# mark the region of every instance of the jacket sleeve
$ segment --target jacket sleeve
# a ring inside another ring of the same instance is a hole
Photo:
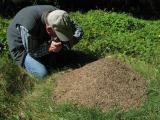
[[[19,33],[16,29],[14,29],[11,27],[9,27],[7,33],[7,40],[9,48],[10,53],[12,58],[15,60],[18,65],[23,66],[24,56],[25,58],[26,53],[25,49],[22,43],[20,34]]]
[[[77,24],[73,21],[71,21],[71,27],[72,27],[74,31],[73,40],[70,41],[70,45],[71,47],[76,44],[80,41],[83,35],[83,29]]]
[[[64,51],[69,50],[76,44],[80,41],[83,35],[83,31],[81,27],[78,25],[72,20],[71,21],[71,28],[73,31],[73,39],[68,42],[62,42],[62,50]]]
[[[33,38],[29,33],[27,29],[23,26],[18,26],[17,29],[19,30],[21,37],[23,45],[27,53],[29,53],[31,56],[36,58],[41,57],[45,55],[49,54],[48,49],[48,44],[49,43],[45,42],[42,44],[38,45],[37,40],[33,40]]]

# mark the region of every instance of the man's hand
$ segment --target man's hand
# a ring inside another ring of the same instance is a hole
[[[60,42],[58,42],[52,41],[49,46],[48,51],[51,52],[56,52],[56,53],[60,51],[61,51],[62,47],[62,43]]]

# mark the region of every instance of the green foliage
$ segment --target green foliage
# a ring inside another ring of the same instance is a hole
[[[9,20],[5,19],[4,19],[0,17],[0,22],[1,20],[0,25],[0,53],[3,51],[8,51],[8,49],[6,37],[7,28],[9,23]]]
[[[25,71],[20,68],[12,61],[5,55],[1,55],[0,64],[0,100],[0,118],[3,118],[3,120],[7,119],[11,115],[16,113],[20,110],[16,109],[20,106],[22,98],[23,98],[25,94],[33,88],[34,84],[34,79],[26,73],[25,72]]]
[[[147,21],[139,19],[134,18],[124,13],[119,14],[114,12],[107,12],[100,10],[93,10],[95,11],[90,11],[86,14],[74,13],[71,14],[74,20],[78,21],[78,22],[82,27],[84,30],[84,35],[83,39],[80,44],[79,44],[75,47],[78,49],[83,49],[84,51],[88,51],[93,52],[98,56],[104,56],[109,53],[115,54],[119,53],[137,58],[148,62],[152,62],[155,60],[160,59],[156,56],[160,54],[159,50],[160,46],[160,28],[159,30],[160,25],[160,21]]]

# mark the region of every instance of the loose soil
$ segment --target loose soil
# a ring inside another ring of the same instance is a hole
[[[132,107],[140,107],[143,103],[147,96],[146,97],[147,86],[146,81],[143,79],[144,78],[134,71],[127,65],[118,60],[116,60],[112,58],[103,58],[88,64],[82,67],[69,72],[65,73],[57,78],[56,81],[56,86],[54,92],[54,99],[58,104],[60,103],[71,102],[74,104],[79,105],[84,105],[90,107],[96,107],[100,108],[104,111],[107,111],[114,107],[120,107],[124,109],[125,110],[127,110]]]

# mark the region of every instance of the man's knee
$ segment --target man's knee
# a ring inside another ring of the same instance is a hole
[[[34,73],[31,73],[36,77],[41,77],[39,78],[45,77],[48,73],[46,69],[40,69]]]
[[[30,73],[35,76],[38,77],[43,77],[47,75],[48,73],[48,72],[45,66],[39,61],[33,58],[28,54],[25,59],[24,64],[25,69]]]

